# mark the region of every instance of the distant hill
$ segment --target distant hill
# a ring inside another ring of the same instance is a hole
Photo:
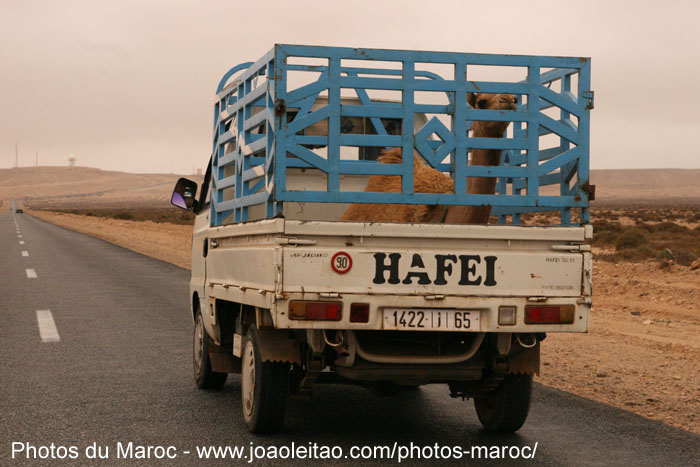
[[[180,174],[137,174],[83,167],[62,167],[31,167],[0,169],[0,199],[26,199],[29,206],[63,207],[102,206],[109,207],[130,205],[163,206],[168,204],[171,191]],[[626,170],[591,170],[591,183],[596,185],[596,205],[614,203],[667,204],[684,203],[700,204],[700,169],[644,169]],[[201,184],[202,177],[186,176]]]
[[[137,174],[83,167],[26,167],[7,169],[0,169],[0,199],[24,199],[28,205],[73,207],[88,204],[92,206],[141,205],[168,205],[171,191],[180,175],[174,174]],[[186,176],[201,184],[202,176]]]
[[[614,170],[592,170],[590,179],[592,184],[596,185],[596,200],[602,203],[631,202],[651,203],[690,202],[694,204],[700,204],[700,169],[616,169]]]

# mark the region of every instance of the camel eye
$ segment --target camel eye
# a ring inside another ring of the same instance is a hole
[[[478,109],[486,109],[487,105],[487,101],[486,99],[482,99],[477,102]]]

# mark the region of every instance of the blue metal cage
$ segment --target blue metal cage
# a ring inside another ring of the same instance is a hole
[[[214,114],[211,225],[250,220],[249,208],[264,206],[262,217],[273,217],[281,213],[284,202],[436,204],[445,205],[491,205],[500,223],[519,223],[522,212],[559,211],[562,225],[589,222],[589,113],[594,104],[590,85],[590,59],[586,58],[435,52],[286,45],[278,44],[257,62],[238,65],[225,74],[218,87]],[[413,189],[413,160],[415,149],[429,165],[452,176],[456,193],[415,193]],[[341,190],[341,175],[401,175],[402,193],[379,193]],[[522,104],[514,111],[471,109],[467,103],[468,92],[514,94]],[[404,155],[402,164],[383,164],[369,158],[343,158],[341,148],[401,148]],[[324,174],[325,190],[298,190],[288,186],[288,169],[307,169]],[[502,138],[478,138],[469,135],[470,121],[513,121],[510,132]],[[513,82],[476,80],[470,75],[478,67],[522,70],[525,78]],[[503,149],[502,163],[498,166],[468,166],[468,154],[472,148]],[[466,194],[466,177],[497,177],[497,193],[493,195]],[[368,122],[370,131],[359,133],[345,129],[343,122],[353,118]],[[416,96],[428,93],[442,94],[443,103],[420,103]],[[401,96],[393,101],[369,96],[384,92]],[[421,128],[414,127],[416,113],[427,116]],[[397,131],[387,131],[386,120],[397,122]],[[309,131],[322,124],[325,132]],[[577,210],[574,223],[571,210]],[[344,99],[351,92],[355,99]]]

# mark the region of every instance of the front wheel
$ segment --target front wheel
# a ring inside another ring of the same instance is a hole
[[[203,319],[200,310],[197,308],[195,319],[193,338],[193,360],[194,376],[197,387],[201,389],[218,389],[223,386],[229,374],[212,371],[209,356],[209,348],[211,341],[204,327]]]
[[[278,431],[283,424],[289,388],[290,369],[288,364],[277,362],[262,362],[260,355],[260,340],[256,326],[250,326],[243,343],[241,385],[243,415],[250,432],[257,433],[268,433]]]
[[[518,374],[509,374],[496,389],[480,397],[474,399],[474,404],[479,420],[487,430],[501,432],[514,432],[521,428],[525,422],[528,415],[530,405],[533,383],[532,375]]]

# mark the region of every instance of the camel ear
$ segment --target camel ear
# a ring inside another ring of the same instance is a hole
[[[476,103],[477,95],[474,93],[468,93],[467,99],[468,103],[472,108],[476,108]]]

